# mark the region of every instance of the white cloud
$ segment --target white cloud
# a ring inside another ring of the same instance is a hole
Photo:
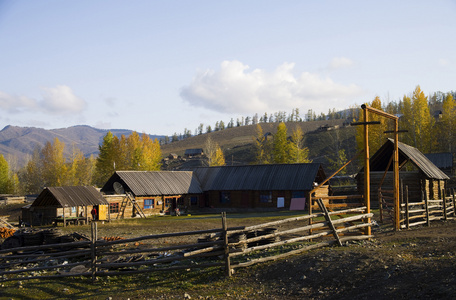
[[[1,91],[0,92],[0,107],[3,111],[7,111],[9,113],[19,113],[25,111],[30,111],[37,108],[37,101],[23,96],[10,95]]]
[[[439,59],[438,62],[439,65],[443,67],[446,67],[450,65],[450,61],[446,59]]]
[[[44,90],[42,104],[44,109],[52,112],[65,114],[70,113],[77,113],[81,112],[85,109],[87,105],[85,101],[75,96],[71,88],[67,86],[62,85],[54,88],[42,88],[43,92]]]
[[[38,100],[24,96],[11,95],[0,91],[0,109],[1,109],[10,113],[16,113],[35,112],[65,114],[74,113],[78,113],[84,110],[86,106],[86,102],[74,95],[72,90],[67,86],[58,86],[54,88],[43,88],[42,99]]]
[[[294,108],[300,108],[326,111],[330,108],[343,108],[349,103],[353,103],[352,98],[363,93],[362,89],[354,84],[348,85],[339,84],[328,78],[322,78],[317,74],[304,72],[297,77],[294,73],[294,63],[285,63],[279,66],[272,72],[259,69],[250,70],[249,66],[237,61],[223,61],[219,71],[209,70],[197,72],[190,85],[182,88],[181,97],[191,105],[206,108],[223,113],[256,113],[282,111],[288,111]]]
[[[333,58],[328,67],[332,70],[350,67],[353,65],[353,61],[348,58],[342,57],[335,57],[337,58]]]

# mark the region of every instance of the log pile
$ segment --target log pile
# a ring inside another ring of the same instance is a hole
[[[0,227],[0,238],[4,238],[5,239],[9,237],[13,236],[16,230],[11,228],[2,227],[1,229]]]

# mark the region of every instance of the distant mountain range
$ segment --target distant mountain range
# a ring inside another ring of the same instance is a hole
[[[118,136],[125,135],[126,137],[134,131],[125,129],[117,129],[103,130],[84,125],[81,125],[65,128],[46,130],[46,129],[30,127],[21,127],[8,125],[0,131],[0,152],[9,161],[11,157],[16,159],[17,167],[23,166],[33,152],[35,148],[43,148],[47,141],[53,142],[56,137],[65,144],[65,155],[69,157],[72,152],[72,145],[74,145],[82,151],[87,156],[98,154],[98,148],[107,132],[111,131],[113,135]],[[163,136],[149,135],[152,139],[165,137]]]

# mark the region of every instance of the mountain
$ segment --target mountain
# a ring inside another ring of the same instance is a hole
[[[26,162],[28,158],[36,148],[43,148],[47,141],[52,142],[56,137],[65,144],[65,155],[70,157],[72,150],[72,145],[74,145],[82,151],[87,156],[98,154],[98,147],[109,130],[116,136],[129,135],[134,131],[125,129],[115,129],[107,130],[99,129],[84,125],[72,126],[72,127],[48,130],[40,128],[28,127],[21,127],[8,125],[0,131],[0,153],[7,157],[16,157],[16,162],[18,167],[23,166]],[[164,136],[153,135],[149,135],[151,139],[161,138]]]

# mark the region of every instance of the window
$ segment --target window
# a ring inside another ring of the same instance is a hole
[[[109,212],[112,213],[119,213],[119,203],[110,203],[109,206]]]
[[[230,192],[221,192],[220,195],[220,203],[230,203]]]
[[[172,202],[172,199],[174,198],[165,198],[165,208],[167,208],[171,206]]]
[[[272,203],[272,192],[262,192],[260,195],[260,202],[263,203]]]
[[[154,199],[144,199],[144,209],[153,209],[154,207]]]
[[[191,205],[197,205],[197,200],[199,199],[195,196],[192,196],[190,200]]]
[[[305,198],[305,192],[303,191],[293,191],[292,194],[292,198]]]

